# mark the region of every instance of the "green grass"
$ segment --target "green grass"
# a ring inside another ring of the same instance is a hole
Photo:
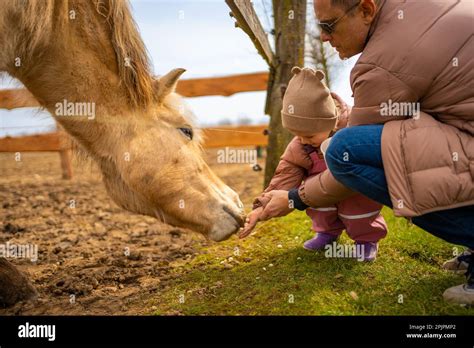
[[[302,243],[313,236],[310,221],[304,213],[297,212],[283,218],[271,220],[258,226],[255,234],[244,240],[233,239],[203,248],[198,256],[191,260],[174,266],[175,277],[150,304],[153,314],[216,315],[436,315],[447,314],[474,315],[474,309],[446,303],[442,298],[443,291],[447,288],[464,282],[464,276],[449,273],[440,268],[444,260],[452,258],[454,245],[449,244],[412,225],[408,225],[405,219],[395,218],[390,210],[383,210],[390,230],[388,236],[380,242],[378,259],[371,264],[349,259],[329,259],[324,256],[324,252],[314,253],[302,249]],[[343,235],[341,242],[352,243],[347,236]],[[399,303],[400,295],[404,296],[403,303]]]

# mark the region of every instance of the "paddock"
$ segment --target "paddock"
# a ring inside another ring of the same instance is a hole
[[[8,258],[29,276],[40,295],[37,303],[21,304],[8,309],[0,309],[2,314],[123,314],[148,314],[151,309],[145,298],[150,300],[167,286],[167,282],[175,279],[172,270],[176,263],[188,262],[204,248],[212,243],[193,231],[176,228],[159,222],[155,219],[126,212],[115,205],[105,191],[100,172],[92,162],[73,158],[72,163],[73,177],[69,181],[61,178],[60,156],[53,152],[29,152],[24,154],[21,162],[14,161],[14,153],[0,153],[1,219],[0,244],[23,245],[38,245],[38,259],[35,263],[28,258]],[[248,206],[261,187],[263,172],[253,170],[251,164],[230,164],[224,165],[217,163],[217,149],[208,149],[205,154],[213,170],[242,195],[244,203]],[[257,161],[264,167],[264,157]]]
[[[326,258],[324,253],[310,253],[302,248],[302,242],[312,236],[310,221],[303,213],[294,213],[282,219],[270,221],[258,227],[255,234],[242,241],[234,237],[222,243],[211,242],[195,232],[166,225],[152,218],[130,213],[117,207],[107,195],[99,172],[94,163],[73,158],[72,167],[74,175],[70,181],[61,178],[60,156],[55,152],[27,152],[21,162],[14,161],[14,153],[0,153],[0,180],[1,216],[0,244],[38,245],[38,260],[32,263],[29,258],[9,258],[19,269],[27,273],[40,295],[36,302],[20,303],[8,309],[0,309],[1,315],[72,314],[89,314],[230,315],[264,315],[379,314],[384,315],[449,314],[474,315],[474,309],[445,303],[440,295],[446,286],[462,279],[462,275],[454,275],[440,269],[441,264],[456,250],[452,246],[407,223],[402,219],[395,219],[390,210],[383,210],[391,232],[381,243],[379,259],[372,265],[345,258]],[[254,171],[250,164],[217,164],[217,149],[207,149],[205,157],[214,171],[239,194],[247,208],[261,189],[264,171]],[[265,158],[258,158],[259,165],[264,166]],[[345,236],[341,243],[352,243]]]

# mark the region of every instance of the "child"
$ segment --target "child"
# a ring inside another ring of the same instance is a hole
[[[323,83],[324,73],[307,68],[294,67],[291,71],[294,75],[290,81],[283,99],[282,125],[296,136],[288,145],[269,185],[263,193],[273,190],[288,190],[298,187],[305,178],[318,174],[327,169],[321,149],[321,144],[335,132],[347,124],[347,107],[337,95],[331,93]],[[305,242],[303,248],[314,251],[321,250],[336,241],[344,229],[351,238],[358,244],[362,246],[363,254],[362,261],[375,261],[378,249],[378,241],[387,234],[387,226],[380,212],[382,205],[360,194],[356,194],[331,207],[309,208],[305,211],[313,221],[312,228],[316,233],[315,237]],[[248,216],[243,230],[240,234],[241,239],[246,237],[253,229],[258,221],[261,213],[268,200],[262,195],[255,199],[252,212]]]

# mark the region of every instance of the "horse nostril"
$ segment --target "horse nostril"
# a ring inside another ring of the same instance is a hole
[[[240,215],[234,212],[233,210],[226,206],[223,206],[223,210],[233,217],[236,221],[239,227],[243,227],[244,225],[244,220],[243,216]]]

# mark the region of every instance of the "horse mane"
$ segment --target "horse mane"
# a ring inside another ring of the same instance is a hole
[[[153,87],[154,80],[151,72],[149,56],[139,33],[137,25],[132,16],[128,0],[93,0],[93,5],[100,16],[104,17],[110,30],[111,38],[111,43],[115,52],[118,69],[118,74],[121,82],[125,88],[133,106],[144,108],[156,99]],[[59,30],[68,24],[69,11],[79,6],[89,9],[88,4],[69,0],[31,0],[27,1],[16,1],[20,16],[20,20],[26,29],[20,40],[22,51],[25,56],[32,58],[33,52],[41,52],[47,45],[55,30]],[[77,6],[70,6],[72,4]]]
[[[153,86],[153,79],[151,71],[149,57],[142,39],[139,33],[137,25],[132,16],[128,1],[120,0],[96,0],[95,3],[97,12],[101,15],[105,17],[110,26],[112,37],[112,43],[116,54],[119,74],[120,79],[124,85],[132,102],[136,106],[146,107],[155,97]]]

